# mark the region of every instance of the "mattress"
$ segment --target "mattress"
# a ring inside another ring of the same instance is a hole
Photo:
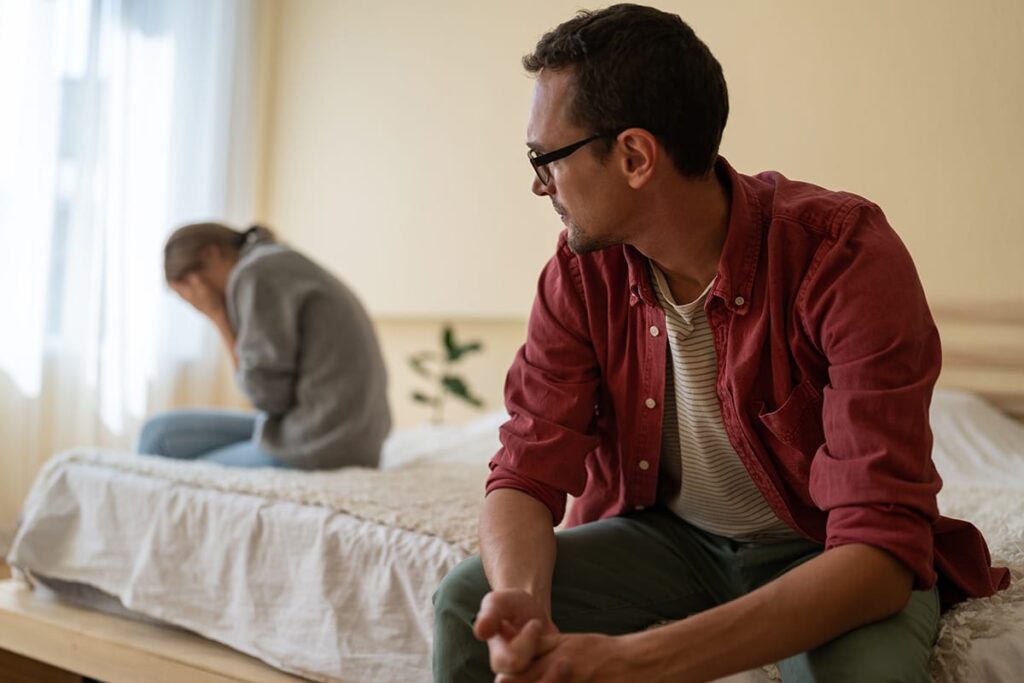
[[[425,427],[397,432],[386,442],[381,471],[360,470],[320,473],[244,470],[98,450],[77,450],[55,457],[40,475],[30,495],[8,561],[64,597],[105,610],[177,625],[238,649],[290,673],[323,682],[429,681],[433,589],[451,568],[476,551],[475,524],[488,460],[497,447],[497,428],[505,416],[493,414],[463,427]],[[969,394],[938,391],[933,404],[934,458],[947,484],[940,497],[942,512],[972,520],[985,532],[997,563],[1012,566],[1015,584],[993,598],[965,603],[944,615],[932,665],[936,681],[1012,681],[1024,666],[1024,593],[1019,589],[1024,565],[1024,427]],[[728,677],[729,683],[755,683],[778,678],[773,666]]]

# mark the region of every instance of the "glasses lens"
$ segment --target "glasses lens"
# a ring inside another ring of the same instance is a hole
[[[537,165],[535,162],[537,155],[531,150],[527,152],[528,159],[538,178],[543,185],[547,185],[550,181],[550,175],[546,165]]]

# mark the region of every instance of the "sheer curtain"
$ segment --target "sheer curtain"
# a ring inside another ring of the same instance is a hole
[[[171,229],[182,222],[215,217],[244,224],[253,218],[255,171],[258,166],[259,27],[266,9],[256,0],[0,0],[0,255],[0,289],[6,302],[0,320],[0,551],[11,532],[20,503],[41,463],[54,452],[77,445],[127,447],[145,415],[176,405],[218,405],[236,401],[217,340],[205,321],[170,295],[162,280],[162,243]]]

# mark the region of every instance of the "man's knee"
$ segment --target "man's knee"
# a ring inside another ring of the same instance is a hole
[[[464,561],[451,570],[442,581],[433,597],[435,612],[435,622],[441,619],[454,619],[471,625],[472,621],[483,597],[490,589],[479,557],[475,556]]]
[[[902,612],[887,619],[861,627],[807,652],[779,663],[784,683],[807,683],[821,681],[843,683],[925,683],[931,681],[929,662],[936,634],[939,612],[937,591],[933,590],[913,593],[909,604]]]
[[[904,658],[887,656],[875,657],[869,652],[865,653],[855,661],[849,661],[829,655],[827,647],[802,654],[780,663],[779,667],[783,683],[928,683],[932,680],[928,670],[928,659],[912,655]]]
[[[489,680],[494,679],[488,666],[486,645],[476,640],[472,632],[473,623],[481,601],[490,589],[479,557],[472,557],[454,568],[443,580],[434,595],[434,607],[433,666],[435,682]]]

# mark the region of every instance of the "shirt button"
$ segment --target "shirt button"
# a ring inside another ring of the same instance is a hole
[[[638,465],[641,470],[645,471],[649,469],[650,467],[650,463],[646,460],[640,460],[639,464]]]
[[[743,306],[745,303],[745,299],[741,296],[737,296],[734,300],[735,305],[738,306]]]
[[[660,329],[656,326],[651,326],[650,329],[650,334],[655,337],[657,337],[660,333]]]
[[[652,398],[648,398],[645,400],[645,404],[647,408],[652,409],[657,405],[656,401]]]

